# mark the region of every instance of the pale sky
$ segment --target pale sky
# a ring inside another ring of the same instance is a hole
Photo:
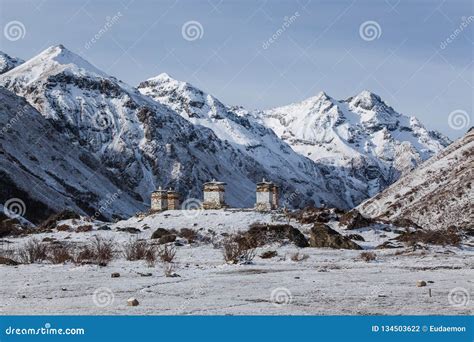
[[[0,50],[27,60],[49,46],[61,43],[104,71],[132,85],[163,72],[179,80],[187,81],[212,94],[228,105],[241,105],[250,109],[263,109],[299,101],[323,91],[337,99],[343,99],[367,89],[378,94],[398,112],[419,117],[429,129],[436,129],[452,138],[460,137],[473,124],[474,72],[473,63],[474,21],[474,1],[467,0],[443,1],[394,0],[366,1],[227,1],[211,0],[207,1],[77,0],[0,0],[0,15],[2,30]],[[6,29],[20,21],[20,38]]]

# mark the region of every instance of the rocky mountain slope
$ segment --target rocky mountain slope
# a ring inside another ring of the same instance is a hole
[[[410,171],[422,162],[441,150],[450,143],[449,139],[436,132],[427,130],[418,119],[400,114],[390,107],[378,96],[364,90],[358,95],[343,101],[335,100],[323,92],[302,102],[268,110],[253,113],[254,116],[267,126],[273,129],[279,137],[290,144],[295,151],[319,163],[342,167],[346,172],[346,177],[353,177],[367,185],[367,192],[371,197],[394,182],[402,175]]]
[[[46,119],[22,98],[0,86],[0,204],[11,203],[12,206],[17,205],[18,214],[22,214],[33,223],[38,223],[52,213],[70,208],[81,214],[108,219],[114,217],[127,217],[144,208],[142,204],[132,198],[121,189],[120,180],[114,177],[85,149],[77,144],[73,144],[56,130],[55,126]],[[8,210],[14,210],[7,205]]]
[[[404,176],[388,188],[371,199],[361,204],[357,209],[363,214],[370,217],[379,217],[391,219],[403,218],[411,220],[424,228],[431,229],[441,229],[453,226],[464,229],[474,229],[474,210],[473,206],[474,192],[474,129],[471,129],[465,136],[452,144],[435,156],[425,162],[412,172]]]
[[[330,183],[324,181],[324,169],[318,167],[308,159],[296,154],[270,131],[262,126],[251,128],[251,124],[244,117],[233,127],[248,126],[253,135],[242,137],[253,141],[248,144],[236,144],[235,139],[239,134],[233,134],[234,139],[225,139],[222,134],[199,123],[193,123],[176,113],[172,106],[157,102],[130,86],[102,72],[85,60],[60,45],[49,48],[23,64],[0,76],[0,85],[23,97],[47,119],[51,121],[63,137],[72,143],[82,146],[101,162],[114,177],[120,178],[122,188],[139,202],[149,203],[150,192],[159,186],[173,187],[181,193],[183,199],[189,197],[202,198],[202,183],[214,178],[227,182],[227,201],[231,206],[253,207],[255,196],[255,183],[265,177],[281,185],[284,202],[288,198],[287,204],[327,203],[332,206],[349,208],[368,196],[351,184],[346,187],[337,182],[338,191],[334,191]],[[267,134],[276,146],[265,147]]]
[[[14,57],[12,57],[5,53],[1,51],[0,52],[0,74],[2,74],[10,70],[23,63],[24,61],[21,59]]]
[[[277,137],[274,132],[257,121],[242,108],[226,106],[212,95],[208,94],[186,82],[178,81],[166,74],[162,74],[141,83],[137,89],[145,95],[149,96],[158,102],[171,108],[194,125],[207,127],[213,131],[217,137],[245,155],[263,165],[266,171],[266,177],[275,181],[283,187],[283,193],[288,192],[285,188],[285,183],[293,184],[294,190],[286,205],[301,204],[302,199],[309,198],[318,206],[326,204],[343,208],[350,208],[363,199],[367,197],[366,187],[350,177],[343,177],[344,172],[339,168],[314,163],[308,158],[297,153],[286,143]]]

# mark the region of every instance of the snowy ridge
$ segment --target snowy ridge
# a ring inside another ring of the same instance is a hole
[[[279,137],[290,144],[295,151],[319,163],[344,167],[347,171],[347,176],[353,176],[368,185],[367,192],[372,196],[391,184],[403,174],[410,171],[420,163],[435,154],[450,143],[449,139],[436,132],[429,131],[414,117],[408,117],[398,113],[382,101],[380,97],[367,91],[363,92],[344,101],[335,100],[323,92],[302,102],[268,110],[254,112],[253,115],[264,124],[273,129]]]
[[[25,203],[25,217],[37,224],[50,214],[69,208],[81,214],[110,219],[114,217],[126,217],[144,209],[143,205],[122,191],[119,180],[111,176],[105,168],[83,148],[71,143],[57,132],[54,126],[23,99],[0,87],[0,202],[4,203],[11,198],[18,198]]]
[[[16,67],[24,62],[21,58],[12,57],[5,53],[1,51],[0,52],[0,74],[2,74]]]
[[[229,205],[240,207],[253,207],[255,199],[255,183],[266,177],[278,183],[282,187],[283,199],[291,197],[287,205],[303,205],[313,203],[348,208],[368,197],[356,188],[350,193],[335,180],[334,184],[342,189],[336,191],[323,181],[322,170],[309,160],[296,154],[269,130],[260,125],[253,128],[250,140],[236,143],[235,138],[243,134],[242,127],[250,124],[246,118],[238,118],[235,113],[229,113],[235,121],[229,120],[228,139],[222,136],[222,131],[206,128],[204,122],[196,124],[176,113],[173,107],[158,102],[99,70],[60,45],[48,49],[13,70],[0,76],[0,84],[24,98],[46,118],[52,121],[56,129],[72,143],[83,146],[109,170],[113,176],[119,178],[125,191],[139,201],[147,205],[152,191],[159,186],[172,187],[180,192],[182,198],[202,198],[202,184],[214,178],[227,182],[227,201]],[[272,141],[274,151],[262,145],[268,144],[262,136],[268,135]],[[214,99],[208,98],[214,106],[224,106]],[[271,158],[264,157],[270,152]]]
[[[465,136],[452,144],[435,156],[425,162],[412,172],[404,176],[388,188],[374,197],[361,204],[357,209],[366,216],[392,219],[407,218],[427,229],[443,229],[453,226],[465,229],[473,229],[474,213],[472,205],[474,196],[474,191],[472,181],[474,177],[474,132],[472,128]]]

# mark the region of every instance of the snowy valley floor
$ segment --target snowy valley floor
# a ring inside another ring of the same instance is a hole
[[[433,248],[411,252],[405,249],[373,250],[377,255],[376,261],[366,262],[359,258],[361,251],[318,248],[298,248],[291,244],[266,246],[258,249],[252,265],[229,265],[224,262],[221,249],[215,249],[211,243],[177,246],[176,272],[180,277],[165,277],[161,264],[149,268],[144,261],[127,261],[121,256],[107,266],[63,264],[53,265],[47,263],[12,266],[0,265],[0,309],[2,314],[126,315],[360,315],[467,315],[473,313],[473,300],[462,301],[462,288],[472,293],[474,286],[473,247],[457,248]],[[198,217],[184,216],[178,212],[150,216],[143,219],[134,218],[111,225],[110,231],[40,233],[35,235],[38,239],[53,237],[59,240],[86,241],[96,234],[114,238],[118,246],[131,238],[131,233],[114,231],[121,227],[135,227],[143,229],[137,237],[148,239],[156,228],[187,227],[204,230],[212,227],[216,233],[244,230],[253,222],[277,222],[282,219],[274,215],[249,212],[208,211]],[[382,242],[381,233],[362,229],[356,231],[367,239],[364,248],[369,249]],[[264,260],[258,256],[267,250],[277,250],[278,256]],[[309,256],[304,261],[292,261],[291,257],[296,251]],[[10,245],[20,245],[28,237],[3,239],[10,241]],[[132,296],[139,301],[139,306],[127,306],[127,301]],[[428,286],[416,287],[417,280],[425,280]],[[121,277],[111,278],[113,272],[119,272]],[[297,225],[304,232],[308,227]]]

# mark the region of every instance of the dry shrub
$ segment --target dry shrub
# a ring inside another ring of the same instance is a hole
[[[39,262],[45,260],[47,257],[47,248],[48,248],[47,244],[40,241],[34,238],[33,238],[25,242],[23,246],[19,247],[17,251],[18,257],[21,262],[26,264],[31,263]]]
[[[80,226],[76,228],[76,232],[87,232],[92,231],[93,228],[92,225],[84,225]]]
[[[74,261],[73,254],[71,251],[71,247],[68,245],[59,245],[57,246],[53,246],[50,250],[48,254],[48,259],[51,263],[56,264],[61,264],[70,261]]]
[[[57,231],[70,231],[71,229],[72,228],[68,225],[65,224],[61,225],[60,225],[56,227]]]
[[[176,276],[175,270],[176,270],[175,264],[170,262],[166,262],[162,265],[164,266],[163,271],[165,276],[167,277],[171,277]]]
[[[305,254],[301,254],[298,252],[295,253],[291,255],[291,260],[297,262],[299,262],[305,260],[309,258],[309,255]]]
[[[92,263],[100,265],[105,266],[113,259],[114,255],[114,248],[113,250],[114,243],[113,239],[106,239],[100,236],[94,235],[90,244],[83,247],[76,258],[76,262],[81,263]]]
[[[256,246],[256,241],[251,237],[244,235],[235,235],[227,237],[223,244],[223,250],[224,260],[228,263],[233,264],[242,263],[246,264],[250,263],[254,258],[256,254],[255,250]]]
[[[130,261],[141,260],[146,260],[148,267],[153,267],[156,262],[158,252],[156,246],[152,245],[149,245],[146,241],[142,240],[131,240],[125,245],[123,253],[126,259]]]
[[[362,252],[359,257],[363,260],[367,262],[373,261],[376,260],[376,254],[372,252]]]
[[[462,236],[459,232],[459,230],[453,227],[448,228],[440,230],[418,230],[411,232],[407,231],[400,235],[396,238],[397,240],[405,243],[409,246],[413,246],[419,243],[438,245],[446,246],[447,245],[458,246],[462,240]]]
[[[260,257],[260,258],[265,259],[267,259],[275,257],[278,255],[277,251],[271,250],[272,251],[267,251],[261,254]]]
[[[164,262],[171,263],[173,260],[176,254],[176,247],[170,244],[164,244],[158,248],[158,255],[161,261]]]

